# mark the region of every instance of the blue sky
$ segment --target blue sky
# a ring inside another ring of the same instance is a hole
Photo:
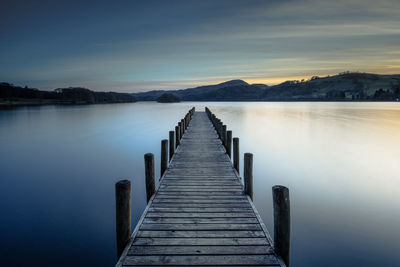
[[[225,0],[199,1],[25,1],[2,1],[0,31],[0,80],[48,90],[66,86],[84,86],[93,90],[131,92],[159,89],[174,89],[221,82],[232,79],[242,79],[250,83],[276,84],[285,80],[307,78],[314,75],[328,75],[347,70],[380,73],[400,73],[400,0],[348,0],[326,1],[319,0],[245,1]]]

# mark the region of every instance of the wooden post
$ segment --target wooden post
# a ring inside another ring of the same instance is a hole
[[[178,122],[179,130],[179,139],[181,139],[183,134],[182,127],[183,127],[181,122]]]
[[[160,176],[160,180],[161,178],[166,170],[167,170],[168,164],[168,140],[165,139],[161,141],[161,159]]]
[[[169,131],[169,160],[170,162],[174,154],[175,148],[175,132],[173,131]]]
[[[182,139],[184,132],[184,127],[182,121],[178,123],[180,127],[180,139]]]
[[[253,200],[253,154],[249,153],[245,153],[244,156],[244,183],[245,189],[244,187],[245,194],[250,196],[251,200]]]
[[[175,129],[175,141],[176,139],[175,144],[176,149],[179,145],[180,143],[180,131],[179,126],[176,126]]]
[[[272,187],[273,195],[274,221],[274,244],[275,252],[282,258],[286,265],[289,267],[290,263],[290,206],[289,189],[283,186],[277,185]]]
[[[117,250],[117,258],[119,259],[125,248],[125,247],[129,241],[131,233],[131,185],[130,181],[126,180],[119,180],[115,185],[116,212],[116,228]]]
[[[221,139],[222,143],[225,148],[226,151],[227,132],[227,127],[228,126],[224,125],[222,127],[222,135]]]
[[[144,155],[145,165],[145,172],[146,190],[147,202],[149,202],[150,198],[151,198],[155,191],[155,179],[154,160],[154,156],[152,153],[148,153]]]
[[[239,138],[235,137],[234,139],[233,137],[233,163],[234,167],[239,174],[239,159],[240,155],[239,146]]]
[[[182,138],[185,131],[185,124],[184,119],[181,119],[181,138]]]
[[[228,131],[227,131],[226,148],[227,153],[230,159],[232,158],[232,131],[230,130]]]

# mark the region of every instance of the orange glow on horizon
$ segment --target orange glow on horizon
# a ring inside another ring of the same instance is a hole
[[[282,83],[286,81],[295,80],[303,80],[301,79],[307,80],[311,78],[311,76],[290,76],[288,77],[280,77],[262,78],[254,78],[244,79],[247,83],[252,84],[259,84],[274,85]]]

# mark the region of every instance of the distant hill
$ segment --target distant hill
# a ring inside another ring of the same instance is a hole
[[[180,101],[179,97],[175,96],[174,94],[168,93],[163,93],[162,95],[157,98],[157,102],[162,103],[175,103],[180,102]]]
[[[170,93],[175,95],[181,99],[186,101],[195,100],[199,100],[205,94],[211,93],[217,90],[228,87],[243,86],[247,86],[248,84],[241,80],[234,80],[226,82],[215,85],[210,85],[191,88],[179,90],[157,90],[140,93],[136,93],[132,94],[137,100],[144,101],[154,101],[160,96],[165,93]]]
[[[22,105],[53,104],[85,104],[108,103],[115,103],[134,102],[136,101],[135,97],[130,94],[125,93],[105,92],[95,92],[85,88],[76,87],[66,88],[59,88],[52,91],[43,91],[33,88],[15,86],[8,83],[0,83],[0,104],[5,105]]]
[[[400,97],[400,75],[384,75],[364,73],[344,72],[337,75],[324,77],[315,76],[308,80],[301,80],[287,81],[277,85],[271,86],[260,84],[249,84],[241,80],[234,80],[214,85],[203,86],[179,90],[159,90],[132,94],[139,101],[154,101],[161,95],[165,93],[171,93],[177,96],[183,101],[397,101]]]

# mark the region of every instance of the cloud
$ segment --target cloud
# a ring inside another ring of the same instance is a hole
[[[106,90],[110,88],[123,91],[136,91],[163,88],[172,89],[222,81],[237,78],[274,83],[286,78],[333,74],[347,69],[385,73],[392,73],[399,70],[400,22],[398,18],[399,0],[384,0],[379,2],[368,0],[340,0],[336,1],[293,0],[289,1],[175,1],[127,2],[111,5],[101,2],[93,8],[89,5],[63,2],[56,4],[47,2],[44,14],[40,12],[41,2],[36,3],[35,21],[29,22],[33,15],[21,9],[21,14],[28,14],[26,18],[20,15],[18,24],[12,16],[5,16],[5,25],[11,26],[6,30],[0,27],[0,35],[5,41],[0,44],[0,78],[7,81],[28,83],[38,87],[65,84],[79,84],[97,90]],[[74,20],[69,17],[73,12]]]

